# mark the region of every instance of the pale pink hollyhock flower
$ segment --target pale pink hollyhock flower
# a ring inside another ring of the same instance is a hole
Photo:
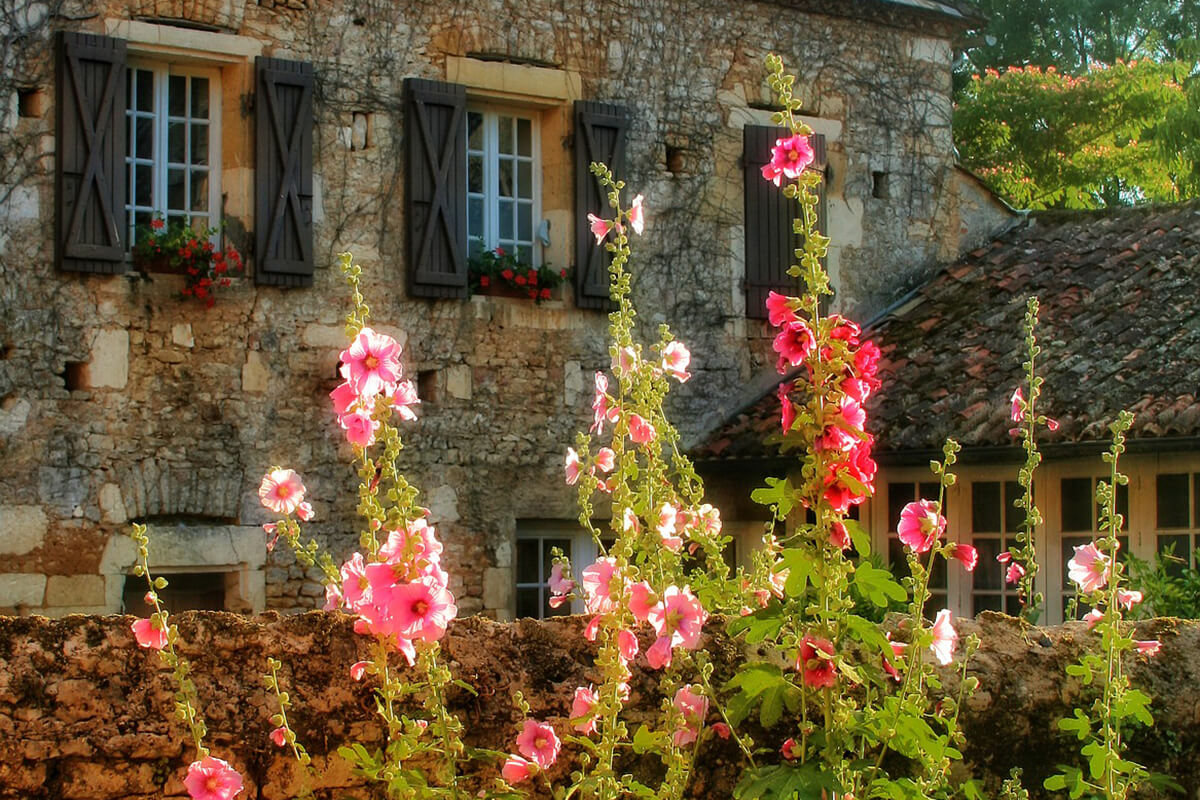
[[[1021,388],[1017,387],[1012,394],[1010,398],[1011,406],[1011,418],[1013,422],[1022,422],[1025,416],[1024,405],[1024,400]]]
[[[807,136],[797,134],[785,139],[778,139],[772,151],[772,160],[761,168],[762,176],[779,187],[781,178],[795,179],[813,162],[814,152]]]
[[[565,462],[565,477],[567,485],[575,485],[578,481],[581,471],[578,453],[572,448],[568,446]]]
[[[510,755],[503,764],[501,771],[504,780],[511,784],[515,784],[523,782],[529,779],[536,771],[536,765],[517,755]]]
[[[592,686],[585,688],[581,686],[576,688],[573,699],[570,715],[574,729],[583,734],[588,735],[594,732],[596,727],[595,708],[597,701],[597,697]]]
[[[662,368],[664,372],[682,383],[687,381],[691,376],[687,369],[690,363],[690,353],[688,349],[682,342],[672,341],[663,350]]]
[[[601,557],[582,571],[582,585],[586,595],[586,605],[589,612],[600,614],[613,610],[616,606],[620,595],[621,578],[616,569],[616,561],[610,557]]]
[[[675,507],[670,504],[664,504],[659,511],[656,529],[665,547],[673,552],[679,552],[682,546],[682,538],[676,535],[678,513]]]
[[[270,736],[271,741],[278,747],[282,747],[286,745],[287,739],[287,728],[280,726],[271,731]]]
[[[154,619],[139,619],[132,623],[131,627],[138,645],[143,648],[157,650],[162,650],[167,646],[168,642],[167,632],[156,625]]]
[[[593,422],[589,430],[594,433],[603,433],[603,424],[606,420],[614,424],[619,418],[619,409],[608,404],[607,390],[609,385],[607,376],[598,370],[595,374],[595,392],[592,405],[593,413]]]
[[[860,431],[866,423],[866,413],[859,402],[850,397],[843,397],[839,403],[839,413],[841,417],[849,427]]]
[[[805,635],[800,643],[796,668],[802,671],[804,684],[813,688],[832,688],[836,683],[837,670],[833,659],[834,653],[834,645],[828,639]]]
[[[279,535],[277,523],[271,522],[263,523],[262,526],[265,532],[272,537],[268,542],[266,548],[268,552],[272,551],[277,541]]]
[[[773,566],[772,571],[769,576],[769,592],[778,598],[782,599],[784,595],[787,580],[790,573],[790,568],[779,568],[785,562],[777,561]]]
[[[796,314],[793,303],[793,298],[770,291],[766,303],[769,321],[772,326],[779,327],[788,324],[799,322],[799,318]]]
[[[363,398],[371,398],[383,392],[385,386],[391,386],[402,377],[399,356],[401,348],[398,342],[388,335],[377,333],[369,327],[363,327],[350,346],[340,354],[342,375]]]
[[[328,611],[332,611],[341,607],[343,600],[340,588],[335,583],[330,583],[325,586],[325,594],[326,600],[322,610]]]
[[[611,221],[599,217],[594,214],[590,213],[587,216],[591,233],[596,237],[596,244],[600,245],[613,227]]]
[[[773,341],[773,348],[780,356],[781,368],[783,363],[789,364],[794,367],[799,366],[815,347],[815,339],[809,327],[801,321],[795,321],[784,325]]]
[[[575,587],[575,582],[564,576],[562,563],[554,563],[551,568],[551,572],[547,584],[552,594],[559,595],[565,595],[571,592]]]
[[[1158,640],[1135,640],[1135,644],[1139,653],[1148,656],[1153,656],[1158,654],[1161,648],[1161,642]]]
[[[594,461],[596,467],[603,473],[607,473],[612,471],[615,465],[615,452],[610,448],[605,447],[599,449],[596,454]]]
[[[260,500],[265,507],[275,513],[288,515],[294,513],[304,498],[306,490],[299,475],[291,469],[276,469],[264,475],[258,491]]]
[[[620,629],[617,634],[618,650],[621,658],[627,662],[633,660],[637,656],[640,646],[637,638],[633,631],[626,629]]]
[[[635,511],[631,508],[627,507],[623,510],[622,517],[622,524],[624,532],[636,532],[640,530],[640,522]]]
[[[409,406],[421,404],[415,384],[411,381],[402,381],[396,384],[392,396],[393,406],[403,419],[409,421],[416,421],[417,415]]]
[[[625,346],[617,351],[616,357],[614,363],[614,368],[624,374],[628,374],[632,372],[637,364],[638,358],[635,349],[631,346]]]
[[[591,619],[585,627],[583,633],[584,637],[587,641],[594,642],[598,633],[599,627],[602,620],[602,616],[598,615]]]
[[[682,715],[682,727],[675,731],[672,740],[675,747],[681,747],[695,741],[698,737],[708,711],[708,699],[701,693],[694,692],[691,687],[683,687],[676,692],[672,701],[674,706]]]
[[[800,755],[800,746],[794,738],[789,738],[781,745],[781,754],[786,761],[795,761]]]
[[[457,609],[453,596],[445,587],[429,577],[422,577],[410,583],[398,585],[392,588],[389,600],[389,605],[400,632],[407,639],[421,639],[428,642],[436,641],[444,635],[449,622],[457,616]]]
[[[534,762],[540,768],[545,769],[554,764],[558,756],[561,744],[552,727],[548,724],[526,719],[522,732],[518,735],[517,742],[518,751],[524,756]]]
[[[670,665],[673,648],[681,646],[690,650],[698,645],[707,614],[699,601],[686,586],[682,589],[670,585],[664,591],[660,602],[649,610],[648,620],[657,633],[657,640],[646,653],[652,669]]]
[[[958,636],[951,622],[951,613],[947,608],[938,612],[932,629],[933,641],[930,648],[938,663],[944,666],[950,664],[957,646]]]
[[[629,424],[629,430],[630,436],[633,442],[639,444],[648,444],[653,442],[657,436],[656,431],[652,424],[637,414],[631,414]]]
[[[1103,618],[1104,614],[1094,607],[1082,618],[1087,624],[1089,630],[1093,629],[1098,622]]]
[[[1013,562],[1008,565],[1005,578],[1007,583],[1016,585],[1025,575],[1027,571],[1019,562]]]
[[[830,543],[835,547],[842,550],[847,549],[853,545],[847,529],[843,522],[835,520],[832,524],[830,530]]]
[[[369,590],[371,585],[366,573],[366,565],[361,553],[355,552],[341,567],[340,572],[342,579],[342,593],[348,607],[353,610],[366,603],[370,602],[371,598]]]
[[[360,408],[352,412],[338,417],[339,424],[346,433],[347,442],[364,448],[369,447],[375,442],[375,433],[381,427],[381,423],[373,418],[370,411]]]
[[[647,622],[650,612],[657,602],[657,597],[649,584],[645,580],[630,586],[630,597],[628,605],[629,609],[636,619],[641,622]]]
[[[367,661],[358,661],[351,665],[350,670],[350,675],[354,681],[361,681],[370,663]]]
[[[955,543],[950,556],[959,561],[968,572],[972,572],[978,564],[978,552],[974,546],[960,543]]]
[[[637,234],[641,235],[644,230],[644,223],[643,194],[638,194],[633,199],[628,214],[629,223],[632,228]]]
[[[928,552],[939,539],[946,529],[946,519],[939,513],[937,503],[923,499],[906,505],[902,511],[897,530],[900,541],[917,553]]]
[[[310,521],[316,516],[312,506],[309,502],[306,501],[299,504],[296,512],[298,519],[305,522]]]
[[[206,757],[189,765],[186,776],[183,782],[192,800],[230,800],[243,791],[243,782],[241,776],[224,760],[211,756]]]
[[[373,400],[364,401],[349,382],[345,381],[333,390],[329,395],[333,402],[335,412],[339,417],[348,413],[353,409],[360,406],[368,406],[373,407]]]
[[[1139,591],[1134,590],[1118,589],[1117,594],[1117,598],[1118,604],[1127,610],[1131,609],[1133,605],[1141,603],[1143,599],[1143,594]]]
[[[1074,547],[1075,555],[1068,563],[1068,577],[1077,584],[1081,592],[1087,593],[1102,589],[1107,582],[1108,559],[1093,543]]]

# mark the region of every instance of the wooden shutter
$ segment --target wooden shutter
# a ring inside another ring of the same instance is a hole
[[[607,200],[590,168],[592,162],[605,163],[619,179],[624,174],[626,142],[630,116],[624,107],[591,101],[575,101],[575,265],[576,303],[580,308],[611,309],[615,307],[610,298],[608,266],[612,257],[603,245],[597,246],[586,219],[589,213],[611,218],[612,212]]]
[[[414,297],[467,297],[466,164],[466,95],[464,86],[420,79],[406,79],[406,216],[408,220],[409,290]]]
[[[277,286],[308,286],[312,284],[314,261],[313,228],[313,110],[314,80],[312,64],[258,56],[256,60],[256,100],[255,227],[256,283]]]
[[[58,269],[111,274],[125,271],[125,172],[126,42],[98,35],[64,32],[59,37],[57,51],[56,124],[56,261]]]
[[[771,159],[771,151],[777,139],[791,136],[786,128],[747,125],[744,129],[745,267],[746,317],[756,319],[767,319],[766,300],[770,292],[797,294],[802,286],[800,279],[787,275],[788,266],[798,261],[794,251],[801,246],[801,239],[793,230],[793,222],[801,213],[797,201],[786,198],[781,189],[763,178],[761,170]],[[811,167],[824,173],[826,164],[826,143],[823,135],[814,134],[811,139],[814,152],[814,161]],[[825,233],[825,185],[823,181],[819,189],[818,216],[818,231]]]

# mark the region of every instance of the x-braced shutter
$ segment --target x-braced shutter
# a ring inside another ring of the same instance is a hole
[[[770,292],[797,294],[800,288],[800,280],[787,274],[788,267],[798,261],[794,251],[802,245],[800,237],[794,233],[793,222],[800,214],[800,206],[796,201],[785,197],[781,188],[762,178],[762,167],[771,160],[771,151],[777,140],[791,135],[786,128],[747,125],[744,130],[745,266],[746,317],[757,319],[766,319],[766,300]],[[826,143],[823,135],[815,134],[811,137],[815,160],[810,168],[824,174],[826,163]],[[818,230],[823,233],[825,229],[825,185],[823,181],[819,189],[818,216]]]
[[[466,95],[464,86],[421,79],[406,79],[406,216],[408,220],[409,292],[416,297],[450,298],[467,297],[466,167]]]
[[[256,98],[255,229],[256,282],[260,284],[295,287],[312,285],[314,262],[313,227],[313,112],[314,78],[312,64],[258,56],[256,60]]]
[[[125,270],[125,168],[126,42],[98,35],[64,32],[59,36],[57,52],[56,129],[56,263],[61,270],[117,274]]]
[[[575,101],[575,263],[576,303],[580,308],[611,309],[609,267],[611,256],[603,245],[597,246],[588,226],[587,215],[593,213],[602,217],[611,217],[612,209],[596,178],[589,170],[592,162],[605,163],[619,179],[624,175],[626,143],[630,116],[623,106],[590,101]]]

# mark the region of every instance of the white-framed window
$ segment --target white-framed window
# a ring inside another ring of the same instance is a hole
[[[157,216],[164,218],[168,225],[180,224],[200,232],[218,226],[221,208],[220,70],[213,68],[146,61],[132,61],[127,68],[127,109],[126,196],[127,244],[132,247],[138,226],[146,226]]]
[[[894,575],[899,579],[910,575],[905,547],[898,538],[897,528],[901,513],[907,504],[922,499],[937,501],[939,493],[939,485],[937,481],[920,480],[916,481],[889,481],[886,485],[888,514],[886,521],[888,562]],[[945,558],[934,558],[928,584],[930,596],[925,605],[925,613],[931,618],[940,610],[949,606],[949,573]],[[943,502],[942,514],[949,519],[953,504],[948,493]],[[922,561],[929,563],[928,554],[922,554]]]
[[[1168,562],[1168,571],[1177,572],[1197,565],[1197,550],[1200,545],[1200,472],[1179,471],[1158,473],[1155,477],[1155,542],[1155,552],[1160,555],[1168,553],[1173,560]]]
[[[1066,475],[1058,478],[1058,507],[1056,518],[1051,518],[1051,523],[1058,523],[1048,560],[1053,566],[1049,574],[1055,576],[1047,595],[1054,594],[1047,609],[1054,623],[1066,619],[1070,600],[1076,596],[1077,586],[1068,578],[1068,563],[1074,556],[1074,548],[1094,541],[1101,536],[1100,523],[1101,510],[1095,499],[1097,484],[1102,480],[1107,481],[1108,475]],[[1125,520],[1122,533],[1118,538],[1121,558],[1130,554],[1130,511],[1129,486],[1117,486],[1117,510]],[[1089,607],[1076,607],[1074,618],[1080,618],[1089,611]]]
[[[468,251],[471,255],[500,247],[526,265],[540,266],[540,247],[534,247],[536,228],[540,220],[540,147],[539,124],[533,114],[510,110],[480,109],[467,110],[467,219]]]
[[[1016,544],[1015,537],[1025,519],[1025,512],[1013,504],[1023,493],[1023,488],[1014,480],[976,480],[970,482],[971,514],[971,543],[978,551],[978,564],[971,577],[970,603],[966,611],[966,616],[974,616],[985,610],[1001,611],[1014,616],[1020,614],[1021,606],[1016,587],[1006,581],[1006,568],[997,561],[997,556]]]
[[[550,593],[547,583],[550,576],[553,549],[557,548],[570,557],[572,572],[577,583],[584,568],[592,564],[597,557],[598,551],[589,533],[572,521],[558,520],[519,520],[517,524],[515,608],[517,618],[528,617],[537,619],[583,612],[583,604],[579,599],[554,609],[549,606]]]

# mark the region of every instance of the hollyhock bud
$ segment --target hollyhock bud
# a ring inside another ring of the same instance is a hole
[[[287,742],[287,729],[284,727],[278,727],[271,731],[270,736],[271,741],[278,747],[284,747]]]
[[[501,773],[504,780],[511,784],[517,784],[527,780],[537,771],[536,765],[517,755],[510,755],[502,765]]]

